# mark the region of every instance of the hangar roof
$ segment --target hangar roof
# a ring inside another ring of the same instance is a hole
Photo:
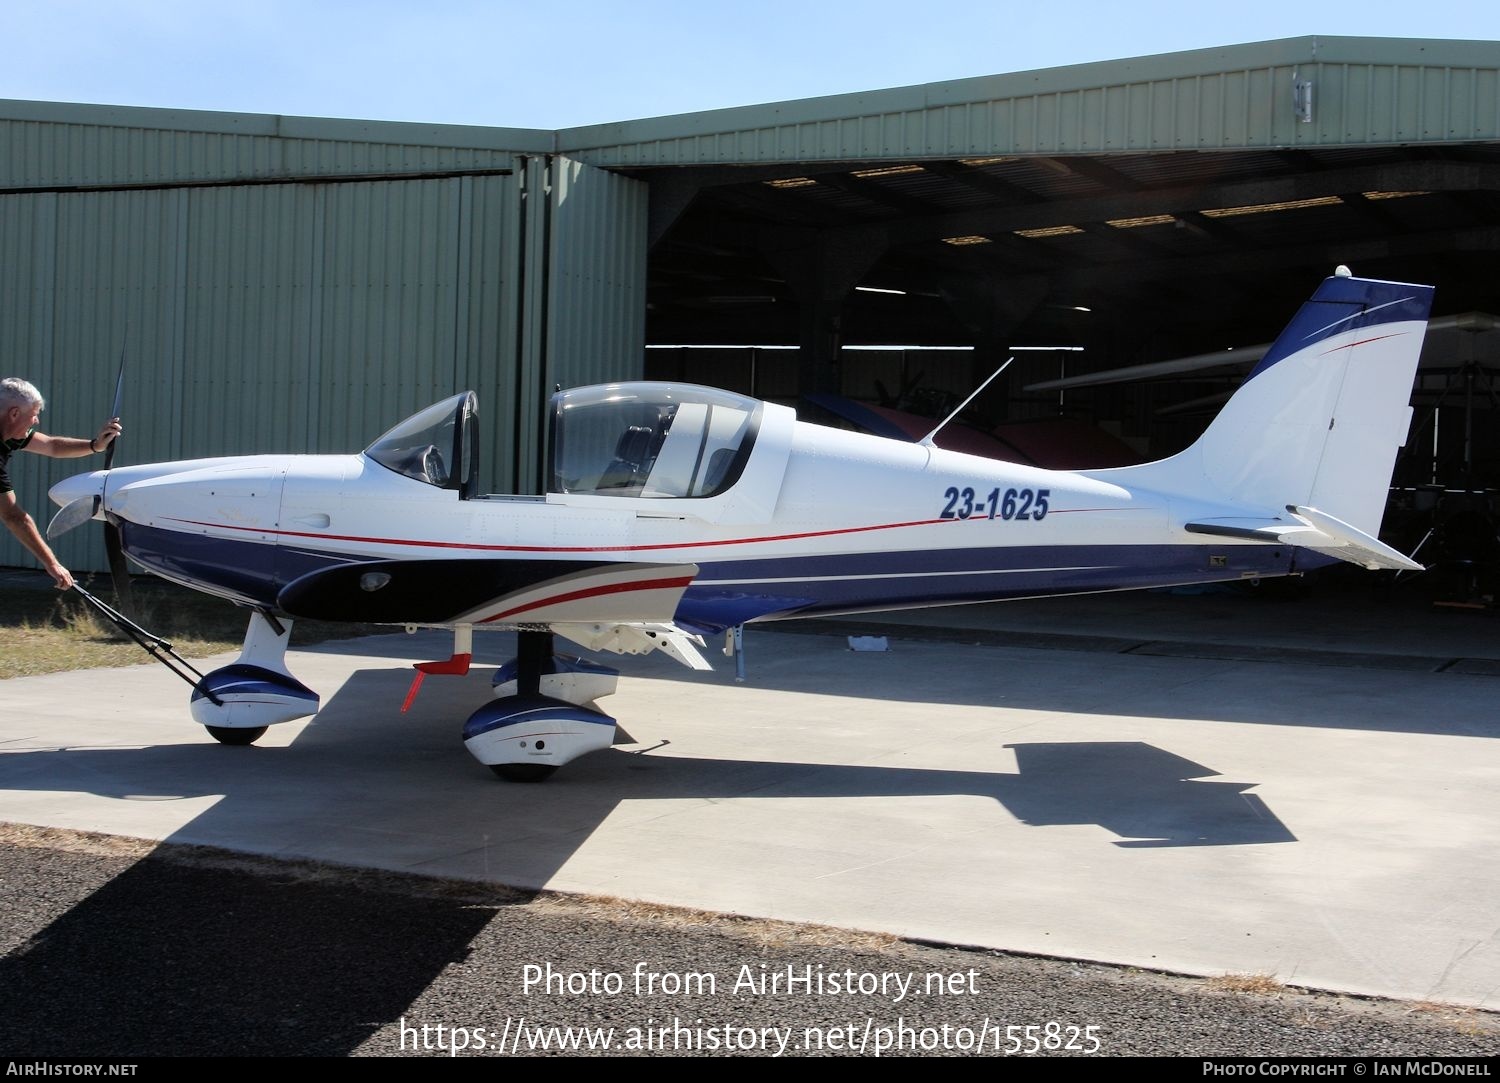
[[[1016,154],[1093,154],[1465,141],[1500,138],[1500,42],[1311,36],[794,101],[568,129],[558,132],[556,150],[597,165],[613,167],[842,160],[891,157],[938,158]],[[1297,82],[1311,82],[1310,105],[1300,109]]]

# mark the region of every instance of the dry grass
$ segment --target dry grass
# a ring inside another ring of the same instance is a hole
[[[743,916],[606,896],[571,895],[543,892],[532,902],[531,906],[635,925],[647,924],[673,929],[709,929],[741,939],[762,948],[813,947],[835,947],[873,951],[886,951],[906,942],[893,934]]]
[[[156,843],[141,839],[17,823],[3,822],[0,826],[0,844],[102,856],[144,857],[156,847]]]
[[[149,661],[149,655],[106,620],[94,612],[77,593],[21,587],[0,591],[0,634],[7,648],[0,655],[0,679],[92,668],[134,665]],[[138,625],[168,640],[181,655],[191,659],[237,649],[243,639],[248,612],[225,601],[162,582],[138,581],[134,584],[135,608],[130,616]],[[366,626],[307,621],[294,624],[293,646],[362,634],[371,630]],[[118,605],[107,583],[86,580],[83,586],[109,604]]]
[[[1221,992],[1250,995],[1273,996],[1283,993],[1286,989],[1285,985],[1271,974],[1226,974],[1216,977],[1207,979],[1205,983],[1208,988]]]
[[[1472,1007],[1432,1001],[1417,1001],[1407,1006],[1408,1014],[1422,1016],[1445,1025],[1459,1033],[1474,1036],[1494,1032],[1496,1028],[1495,1016],[1487,1013],[1481,1013]]]

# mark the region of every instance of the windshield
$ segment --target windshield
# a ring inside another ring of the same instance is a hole
[[[457,490],[465,500],[476,494],[478,485],[477,454],[477,400],[473,392],[464,392],[430,406],[399,423],[364,450],[370,459],[399,474],[436,487]]]
[[[724,492],[739,479],[753,444],[762,412],[759,401],[716,389],[665,383],[636,383],[577,389],[554,396],[553,491],[628,497],[709,497]]]

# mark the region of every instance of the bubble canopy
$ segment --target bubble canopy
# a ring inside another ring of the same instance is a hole
[[[553,398],[552,492],[635,498],[707,498],[726,492],[740,479],[759,430],[765,406],[760,401],[726,391],[685,384],[646,382],[580,388],[560,393]]]
[[[476,494],[479,482],[477,444],[477,399],[472,391],[458,394],[434,404],[403,420],[367,447],[364,454],[376,463],[406,477],[440,488],[457,490],[461,498],[468,499]]]

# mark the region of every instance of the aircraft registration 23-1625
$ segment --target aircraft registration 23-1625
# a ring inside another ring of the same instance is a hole
[[[1355,278],[1342,267],[1321,283],[1199,440],[1177,455],[1139,466],[1056,472],[801,421],[791,408],[692,384],[637,382],[564,390],[552,399],[550,485],[542,496],[484,495],[478,475],[476,397],[463,392],[412,415],[355,455],[257,455],[120,467],[69,478],[51,489],[68,522],[100,517],[115,527],[124,552],[138,567],[252,610],[240,659],[195,681],[191,714],[224,743],[249,744],[271,725],[316,713],[320,698],[288,672],[284,655],[295,618],[453,628],[452,657],[418,664],[411,696],[426,673],[467,673],[476,629],[517,630],[518,657],[497,670],[494,696],[467,719],[462,732],[470,752],[504,778],[536,781],[577,756],[612,744],[616,723],[594,705],[616,688],[616,670],[553,650],[557,636],[593,651],[640,654],[658,649],[692,668],[705,668],[705,636],[735,636],[749,621],[1293,575],[1340,559],[1375,570],[1421,567],[1377,539],[1395,456],[1408,431],[1410,393],[1431,306],[1432,287]]]

